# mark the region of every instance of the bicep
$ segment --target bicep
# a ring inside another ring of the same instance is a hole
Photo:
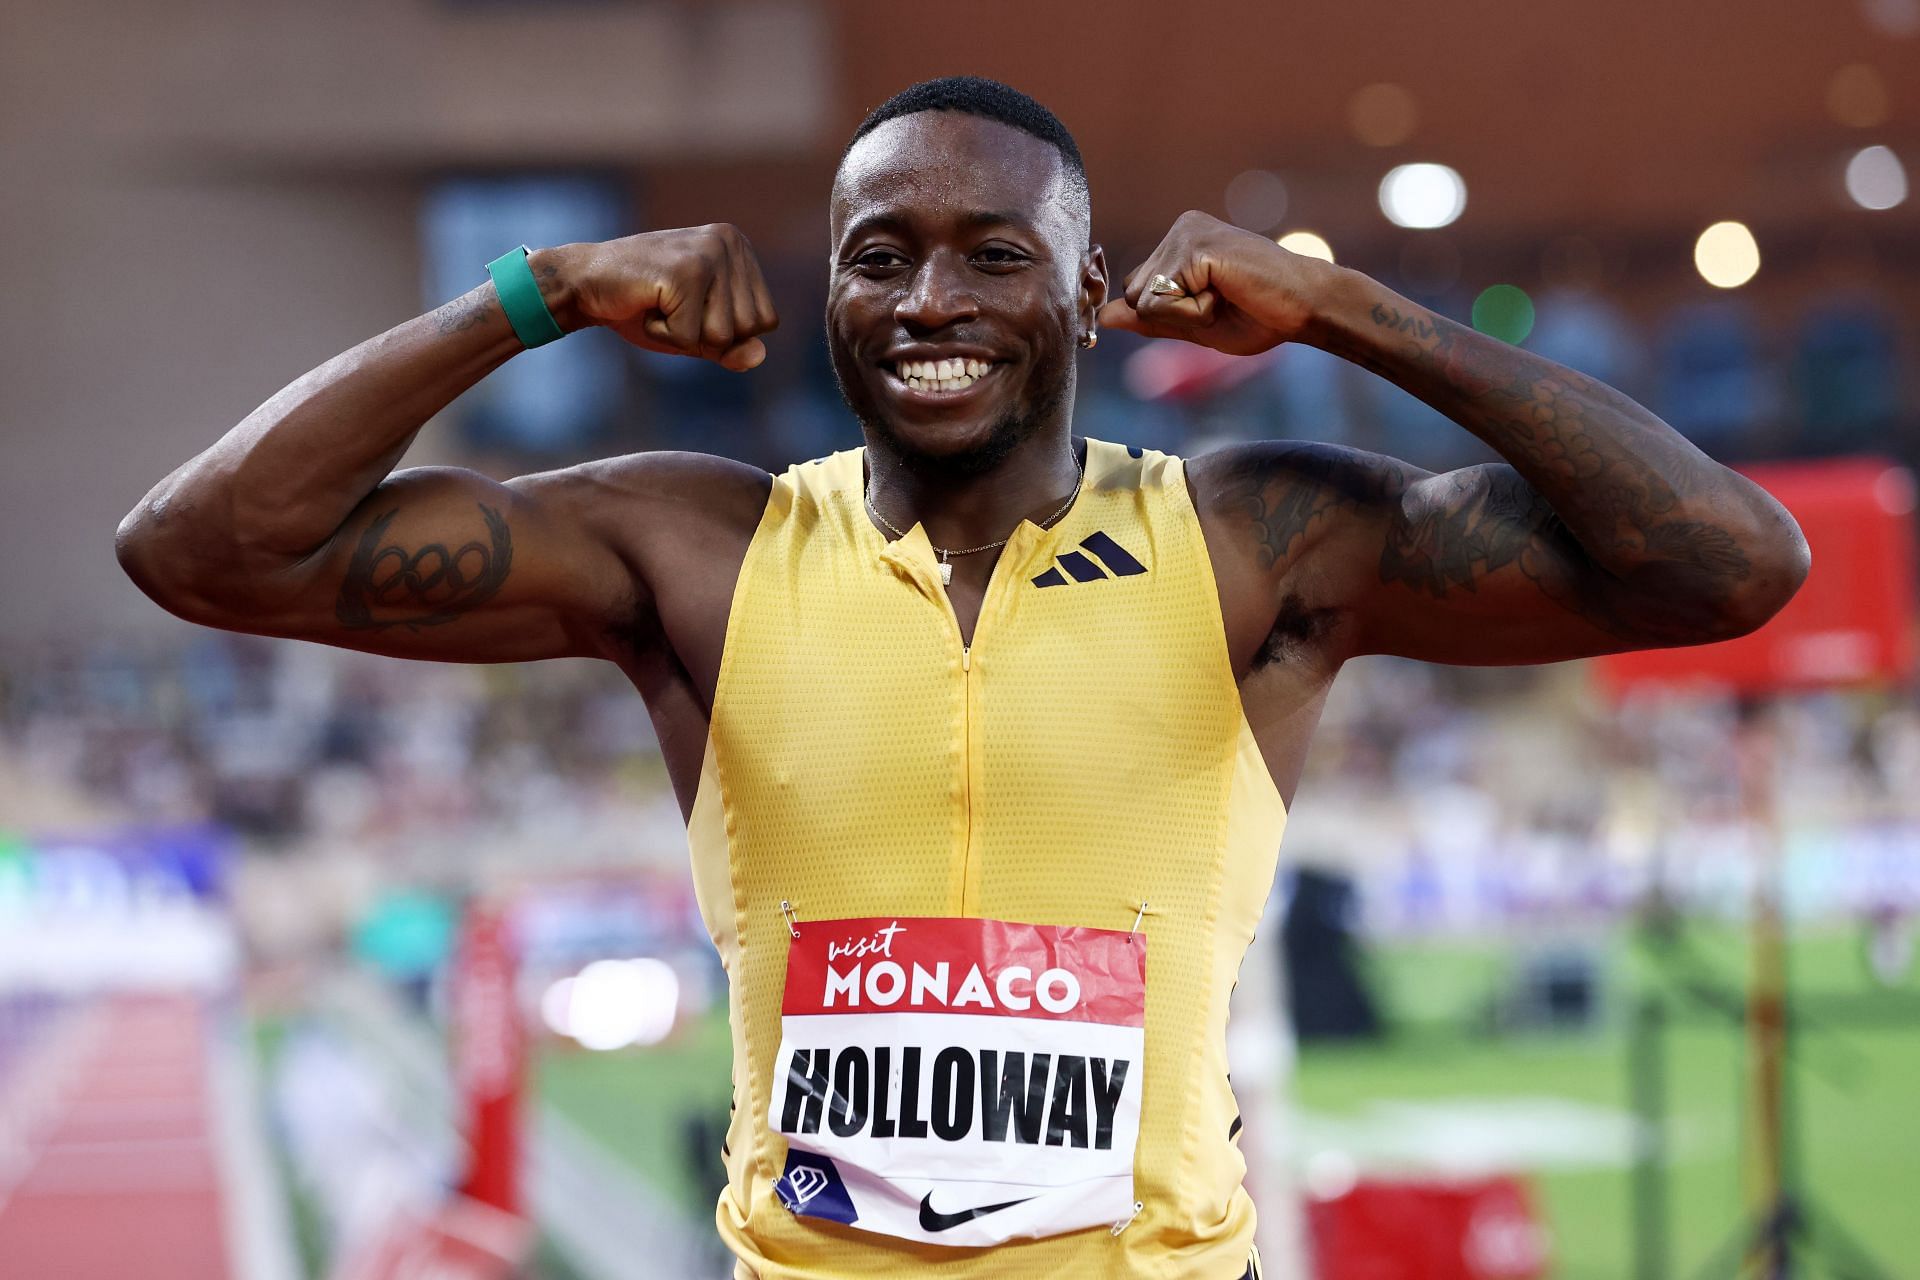
[[[502,483],[456,468],[420,468],[395,473],[368,495],[326,544],[260,583],[244,616],[213,620],[218,625],[404,657],[472,662],[517,661],[593,653],[596,633],[634,591],[634,581],[611,546],[578,516],[563,472]]]
[[[1356,513],[1345,536],[1334,541],[1344,563],[1355,653],[1379,653],[1462,665],[1507,665],[1559,661],[1642,646],[1650,622],[1639,615],[1645,598],[1592,562],[1541,496],[1509,466],[1496,463],[1420,478],[1391,500]]]

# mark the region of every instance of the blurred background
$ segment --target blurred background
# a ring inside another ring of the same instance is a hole
[[[726,1274],[711,1224],[729,1087],[723,979],[692,902],[684,833],[640,699],[610,666],[434,667],[203,631],[149,605],[113,563],[113,527],[148,487],[305,369],[476,284],[501,250],[728,220],[754,240],[783,316],[765,367],[745,378],[587,333],[516,359],[428,426],[408,462],[456,462],[502,476],[651,447],[712,450],[773,468],[859,443],[824,358],[825,198],[839,148],[867,109],[914,80],[963,71],[1002,78],[1052,106],[1086,154],[1097,236],[1123,274],[1191,207],[1360,269],[1443,313],[1614,383],[1724,462],[1752,467],[1810,524],[1816,575],[1772,639],[1705,660],[1473,671],[1367,658],[1342,673],[1296,800],[1274,901],[1236,998],[1233,1054],[1272,1275],[1643,1278],[1788,1273],[1745,1258],[1770,1221],[1793,1239],[1793,1274],[1920,1276],[1920,965],[1920,696],[1912,679],[1912,466],[1920,454],[1919,0],[1740,0],[1177,6],[982,3],[942,9],[839,0],[338,0],[331,4],[0,2],[0,219],[10,249],[0,349],[0,1274],[11,1280],[535,1275],[590,1280]],[[1235,362],[1110,334],[1082,363],[1079,431],[1180,453],[1277,435],[1353,444],[1439,470],[1488,457],[1470,436],[1378,378],[1306,347]]]

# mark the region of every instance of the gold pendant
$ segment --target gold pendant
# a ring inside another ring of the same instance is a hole
[[[951,585],[953,567],[951,563],[943,560],[938,565],[940,579],[943,585]]]

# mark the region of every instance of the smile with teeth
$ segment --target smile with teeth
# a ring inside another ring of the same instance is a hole
[[[899,361],[894,365],[896,374],[911,389],[929,391],[958,391],[970,386],[992,368],[992,363],[975,359],[943,359],[936,361]]]

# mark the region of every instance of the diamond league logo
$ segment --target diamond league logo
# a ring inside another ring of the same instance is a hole
[[[851,1224],[859,1217],[832,1159],[809,1152],[790,1150],[783,1174],[774,1184],[776,1195],[791,1213]]]
[[[803,1166],[793,1169],[787,1178],[792,1200],[792,1209],[797,1212],[830,1184],[826,1174],[818,1168]]]

